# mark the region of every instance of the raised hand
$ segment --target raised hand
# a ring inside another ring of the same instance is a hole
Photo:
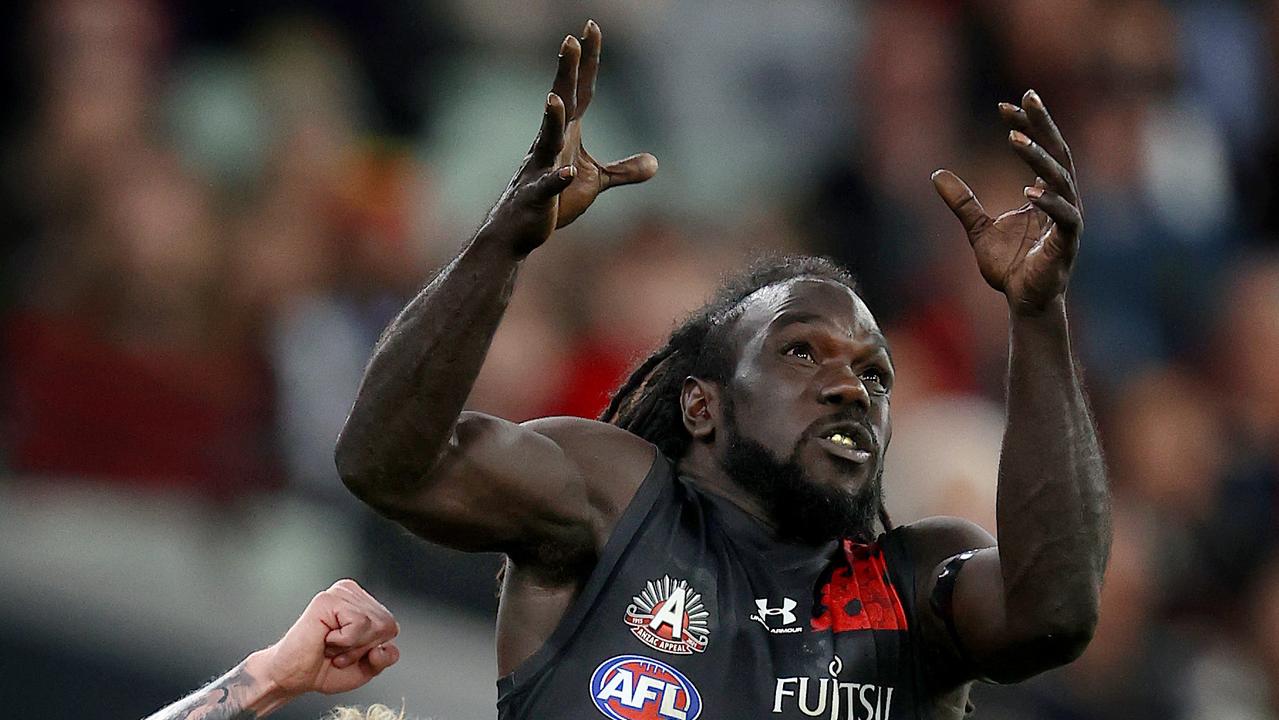
[[[343,579],[314,597],[303,613],[282,639],[263,652],[267,676],[291,696],[313,691],[328,694],[344,692],[360,687],[399,659],[399,651],[393,640],[400,629],[391,613],[353,580]]]
[[[966,183],[949,170],[938,170],[931,176],[936,190],[965,228],[983,277],[992,287],[1004,293],[1013,312],[1036,315],[1064,293],[1079,245],[1083,225],[1082,203],[1078,194],[1071,152],[1036,91],[1028,90],[1023,97],[1022,107],[1000,102],[999,112],[1011,129],[1009,136],[1010,145],[1038,176],[1034,184],[1023,189],[1029,203],[992,219]]]
[[[657,160],[650,154],[644,152],[603,166],[587,152],[582,143],[582,119],[592,99],[601,55],[602,33],[595,21],[587,21],[581,40],[570,35],[561,44],[557,73],[546,104],[541,128],[524,161],[490,215],[490,220],[513,232],[518,253],[527,254],[544,242],[554,230],[569,224],[587,210],[600,193],[612,187],[643,182],[656,174]]]

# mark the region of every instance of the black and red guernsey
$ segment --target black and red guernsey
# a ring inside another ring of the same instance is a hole
[[[738,720],[824,718],[831,720],[900,720],[935,717],[927,697],[915,618],[914,575],[902,544],[903,528],[884,534],[872,545],[847,540],[816,546],[778,542],[769,529],[725,499],[700,490],[693,482],[675,476],[670,461],[660,455],[617,525],[587,583],[543,648],[498,683],[500,720],[585,720],[603,717],[618,720]]]

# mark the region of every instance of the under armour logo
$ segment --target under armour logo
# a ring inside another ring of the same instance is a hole
[[[762,598],[754,600],[758,610],[759,618],[751,618],[764,622],[762,618],[779,615],[782,616],[782,625],[789,625],[796,622],[797,618],[793,611],[797,607],[798,603],[792,599],[787,597],[782,599],[782,607],[778,608],[769,607],[767,599]]]

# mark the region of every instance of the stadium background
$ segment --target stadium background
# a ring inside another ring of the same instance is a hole
[[[1015,688],[978,688],[978,718],[1069,719],[1279,718],[1279,579],[1275,515],[1279,474],[1279,97],[1279,4],[1235,1],[1075,0],[861,3],[771,0],[630,1],[161,3],[144,0],[51,0],[4,11],[2,351],[0,365],[0,708],[18,718],[141,717],[280,635],[313,594],[341,575],[358,578],[400,616],[404,661],[347,701],[405,700],[411,714],[444,719],[492,717],[493,557],[468,558],[415,543],[343,492],[332,468],[331,448],[377,332],[424,278],[460,246],[506,182],[535,131],[559,40],[593,16],[605,30],[605,64],[585,135],[596,158],[654,151],[662,170],[649,185],[613,191],[530,260],[470,404],[515,420],[550,413],[594,414],[620,373],[704,297],[719,275],[759,248],[823,252],[852,264],[892,341],[899,375],[886,491],[897,521],[948,512],[992,525],[1006,333],[1003,300],[982,283],[959,228],[929,187],[929,172],[945,165],[969,179],[990,210],[1012,207],[1031,178],[1007,148],[994,104],[1037,88],[1075,150],[1088,223],[1070,298],[1075,335],[1112,470],[1116,535],[1097,639],[1078,663]],[[278,713],[281,718],[314,718],[332,702],[321,697]]]

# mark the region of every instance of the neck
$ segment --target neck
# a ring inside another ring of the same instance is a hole
[[[707,446],[695,443],[676,466],[678,474],[692,480],[702,489],[727,500],[772,530],[777,531],[777,524],[769,510],[760,498],[744,489],[729,476]]]

